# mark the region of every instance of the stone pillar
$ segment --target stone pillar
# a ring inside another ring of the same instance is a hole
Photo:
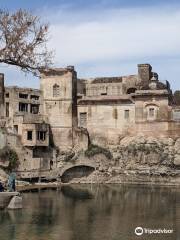
[[[147,85],[149,82],[151,78],[152,72],[151,74],[152,68],[150,64],[138,64],[138,73],[139,81],[140,81],[142,85]]]

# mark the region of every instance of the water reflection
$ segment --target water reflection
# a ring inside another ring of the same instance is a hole
[[[74,199],[92,199],[94,195],[93,195],[91,191],[84,186],[84,189],[82,186],[77,188],[78,187],[67,186],[63,186],[61,189],[62,192],[64,196]]]
[[[24,240],[77,240],[107,240],[156,239],[170,239],[174,240],[180,238],[180,231],[177,226],[180,226],[180,190],[176,188],[171,188],[144,186],[112,185],[75,185],[63,187],[62,190],[48,190],[39,192],[27,193],[23,194],[24,209],[16,211],[0,211],[0,239],[13,240],[13,239]],[[153,228],[163,228],[174,229],[175,233],[167,236],[161,235],[156,236],[136,237],[134,233],[134,228],[138,226]]]

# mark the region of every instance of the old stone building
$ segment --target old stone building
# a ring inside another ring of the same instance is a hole
[[[80,80],[81,84],[81,94],[78,101],[78,123],[80,127],[86,127],[91,137],[96,143],[111,144],[118,144],[123,135],[136,135],[139,133],[150,136],[150,135],[163,136],[178,135],[180,126],[178,122],[180,120],[179,115],[179,106],[173,106],[173,99],[171,90],[168,82],[160,82],[158,79],[158,74],[152,71],[152,67],[148,64],[138,64],[138,74],[124,77],[97,78],[88,80]]]
[[[45,170],[49,170],[57,167],[56,157],[57,151],[66,151],[72,149],[79,150],[88,148],[89,141],[100,146],[107,146],[118,145],[123,137],[128,136],[136,136],[140,134],[145,136],[178,138],[180,134],[180,106],[174,105],[173,96],[169,82],[165,82],[159,81],[157,73],[153,72],[150,64],[139,64],[136,75],[113,77],[105,77],[86,79],[78,79],[77,74],[73,67],[49,69],[41,71],[40,84],[40,90],[34,89],[4,86],[4,75],[0,74],[0,95],[1,127],[6,129],[8,133],[12,136],[7,138],[7,144],[16,148],[22,158],[20,170],[25,171],[37,170],[41,168]]]

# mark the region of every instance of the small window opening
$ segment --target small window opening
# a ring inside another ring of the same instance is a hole
[[[6,117],[9,117],[9,102],[6,102]]]
[[[19,98],[27,99],[28,98],[28,94],[19,93]]]
[[[39,96],[35,95],[32,95],[29,97],[33,100],[39,100]]]
[[[150,108],[149,111],[149,117],[154,117],[155,113],[155,109],[154,108]]]
[[[82,127],[86,128],[87,124],[87,113],[86,112],[84,113],[80,113],[80,127]]]
[[[138,89],[134,88],[130,88],[126,90],[128,91],[125,93],[129,94],[136,93],[134,92]]]
[[[38,114],[39,112],[39,105],[35,104],[31,104],[30,108],[30,112],[33,114]]]
[[[27,140],[32,141],[32,131],[27,131]]]
[[[46,132],[44,131],[38,131],[37,134],[37,140],[41,141],[45,141],[46,137]]]
[[[26,103],[21,103],[20,101],[19,106],[19,111],[22,112],[28,112],[28,104]]]
[[[17,135],[18,131],[18,125],[14,125],[14,131]]]
[[[124,113],[124,117],[125,119],[129,119],[130,113],[130,111],[129,110],[125,110]]]

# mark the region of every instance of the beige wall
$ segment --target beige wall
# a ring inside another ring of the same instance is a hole
[[[171,110],[169,106],[169,103],[168,96],[165,95],[163,96],[159,94],[160,95],[153,96],[153,93],[152,95],[146,96],[147,95],[137,96],[135,98],[135,113],[136,122],[156,121],[166,121],[170,120],[171,116]],[[154,108],[155,110],[155,117],[153,118],[152,119],[149,115],[149,110],[150,108]]]
[[[76,118],[76,107],[75,109],[76,101],[76,72],[71,70],[65,69],[60,70],[56,70],[54,74],[45,73],[41,75],[41,89],[43,93],[43,105],[44,113],[47,117],[50,125],[53,137],[54,144],[59,147],[68,146],[72,146],[73,144],[72,132],[73,126],[75,122],[74,118]],[[53,93],[53,86],[59,85],[59,95],[54,97]]]
[[[134,88],[138,89],[139,88],[138,83],[139,85],[139,80],[137,75],[129,75],[131,76],[116,77],[110,78],[112,77],[102,78],[98,78],[86,80],[86,82],[84,79],[84,83],[86,87],[86,96],[92,96],[107,95],[114,96],[126,94],[127,90],[130,88]]]
[[[92,139],[96,139],[97,142],[98,140],[98,135],[100,140],[98,141],[103,141],[103,142],[107,140],[107,144],[109,143],[115,144],[119,141],[119,137],[123,134],[128,133],[129,129],[133,127],[135,120],[135,109],[134,104],[110,105],[111,104],[106,105],[102,105],[98,104],[100,105],[87,105],[89,106],[82,105],[78,105],[78,122],[80,125],[80,113],[87,113],[87,129],[90,135],[91,140]],[[125,119],[125,110],[129,110],[129,119]]]
[[[95,84],[86,84],[86,95],[89,96],[95,96],[104,94],[111,95],[122,95],[123,93],[122,87],[122,83],[97,83]]]

